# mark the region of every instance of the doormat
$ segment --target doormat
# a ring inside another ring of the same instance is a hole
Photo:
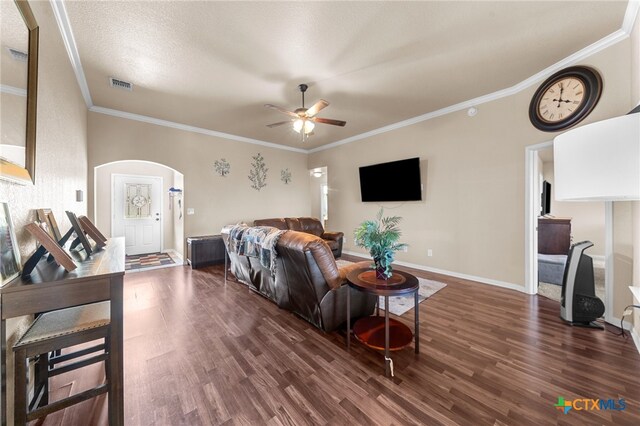
[[[155,267],[172,264],[176,262],[166,253],[149,253],[151,254],[129,255],[125,256],[125,270],[133,270],[151,267]]]

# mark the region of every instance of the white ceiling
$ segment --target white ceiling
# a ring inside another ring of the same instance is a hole
[[[69,1],[65,4],[94,105],[279,144],[308,149],[324,145],[510,87],[621,28],[627,1],[594,1],[368,2],[121,2]],[[297,84],[308,82],[307,107],[321,97],[332,103],[317,116],[348,121],[345,128],[317,124],[314,137],[305,142],[287,126],[271,129],[266,124],[286,120],[286,116],[262,106],[268,102],[294,110],[301,105]],[[133,82],[133,93],[108,87],[109,76]]]

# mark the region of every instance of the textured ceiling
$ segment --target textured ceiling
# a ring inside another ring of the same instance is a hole
[[[100,106],[266,141],[303,148],[313,148],[423,114],[514,85],[622,27],[626,1],[514,2],[161,2],[72,2],[65,3],[94,104]],[[314,137],[305,142],[287,126],[271,129],[264,125],[288,118],[263,106],[266,102],[292,109],[301,106],[297,84],[308,83],[307,107],[321,97],[332,103],[318,116],[348,121],[345,128],[317,124]],[[134,92],[111,89],[107,83],[110,76],[133,82]]]

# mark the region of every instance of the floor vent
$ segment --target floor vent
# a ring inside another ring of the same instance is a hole
[[[111,77],[109,78],[110,86],[112,87],[121,89],[129,91],[133,91],[133,87],[132,83],[121,80]]]
[[[24,52],[11,48],[7,48],[10,53],[11,56],[14,60],[22,62],[27,62],[28,60],[28,54]]]

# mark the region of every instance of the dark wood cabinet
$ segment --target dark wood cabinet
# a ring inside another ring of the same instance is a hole
[[[543,254],[550,254],[567,255],[571,244],[571,218],[548,218],[540,217],[538,220],[538,253]]]
[[[225,246],[221,235],[211,235],[209,236],[191,237],[187,238],[187,261],[192,267],[194,269],[210,265],[221,264],[225,262]]]

